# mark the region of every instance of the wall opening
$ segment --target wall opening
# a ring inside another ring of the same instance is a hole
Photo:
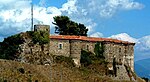
[[[58,44],[58,49],[63,49],[63,44],[61,43]]]

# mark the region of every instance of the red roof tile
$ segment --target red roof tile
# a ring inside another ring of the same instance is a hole
[[[78,40],[91,41],[95,41],[93,42],[100,41],[111,42],[118,43],[127,44],[131,44],[135,45],[135,43],[132,43],[127,41],[123,41],[115,39],[107,38],[102,38],[90,37],[82,36],[68,35],[51,35],[50,38],[53,39],[57,39],[70,40]]]

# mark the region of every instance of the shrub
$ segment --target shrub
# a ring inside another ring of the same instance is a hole
[[[24,43],[24,37],[26,37],[21,35],[21,34],[18,34],[5,38],[3,42],[0,42],[0,58],[2,59],[6,59],[10,60],[9,59],[13,60],[18,58],[18,56],[20,53],[21,49],[19,45]],[[35,44],[38,43],[41,45],[49,43],[49,33],[44,31],[40,31],[36,32],[32,31],[27,31],[27,33],[28,37],[26,38],[31,38],[33,43]],[[30,44],[32,44],[31,42]]]
[[[142,79],[143,79],[147,82],[149,82],[149,79],[145,77],[142,77]]]
[[[4,39],[4,41],[0,43],[0,58],[5,59],[13,59],[17,58],[17,53],[18,55],[20,50],[21,52],[21,50],[19,46],[20,43],[21,45],[24,41],[22,37],[21,38],[20,34],[15,34],[17,35],[14,35]]]
[[[7,82],[7,80],[2,81],[5,82]]]
[[[104,47],[103,43],[97,42],[95,45],[94,52],[96,56],[97,57],[105,59],[104,55],[103,57]]]
[[[25,72],[24,68],[19,68],[18,71],[23,74],[25,73]]]
[[[92,63],[92,61],[90,57],[90,55],[91,53],[87,51],[83,50],[81,50],[81,55],[80,62],[82,65],[87,66]]]
[[[71,66],[74,67],[74,62],[71,57],[58,56],[57,56],[54,58],[55,62],[60,63],[62,63],[67,66]]]
[[[41,45],[49,43],[49,33],[44,31],[37,31],[33,32],[31,31],[26,32],[30,35],[34,44],[39,43]]]

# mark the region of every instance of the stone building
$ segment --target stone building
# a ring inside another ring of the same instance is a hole
[[[34,31],[45,31],[49,33],[50,31],[50,26],[48,25],[34,25]]]
[[[94,53],[95,44],[98,42],[102,44],[99,45],[103,44],[104,48],[104,50],[103,54],[105,57],[106,61],[111,62],[112,62],[115,57],[116,61],[116,62],[130,66],[131,69],[134,70],[134,47],[135,43],[127,42],[128,41],[123,41],[115,39],[105,38],[101,38],[89,37],[83,36],[65,35],[51,35],[49,36],[50,38],[49,48],[49,53],[55,55],[62,55],[68,57],[72,57],[76,65],[80,66],[80,62],[81,50],[87,50]],[[45,31],[50,32],[49,26],[47,25],[35,25],[34,30],[35,31]]]
[[[94,53],[95,44],[98,42],[103,43],[104,47],[104,51],[103,56],[104,54],[105,58],[108,62],[112,62],[114,57],[117,60],[115,61],[123,64],[126,64],[130,66],[133,71],[134,69],[134,47],[135,43],[132,43],[115,39],[103,38],[96,38],[92,37],[78,36],[62,35],[51,35],[50,38],[50,53],[56,55],[61,55],[69,57],[69,56],[73,58],[77,65],[78,64],[79,66],[80,62],[81,49],[90,51]]]

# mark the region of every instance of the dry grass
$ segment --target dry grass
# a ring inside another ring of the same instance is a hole
[[[51,82],[49,81],[58,82],[60,81],[65,82],[104,82],[106,80],[111,80],[110,78],[106,79],[107,78],[103,79],[105,77],[101,77],[89,71],[89,73],[87,75],[83,74],[87,71],[84,71],[75,67],[68,67],[61,65],[63,64],[58,64],[58,63],[52,66],[37,65],[31,64],[22,63],[14,61],[6,60],[0,60],[0,81],[4,81],[5,80],[12,82],[37,82]]]
[[[102,76],[98,73],[93,72],[93,71],[83,68],[69,67],[64,66],[62,63],[56,63],[51,66],[47,65],[38,65],[22,63],[14,61],[6,60],[0,60],[0,82],[3,82],[7,80],[7,82],[39,82],[71,82],[121,82],[119,81],[114,81],[110,78],[106,76]],[[124,82],[131,82],[129,81],[121,81]]]

